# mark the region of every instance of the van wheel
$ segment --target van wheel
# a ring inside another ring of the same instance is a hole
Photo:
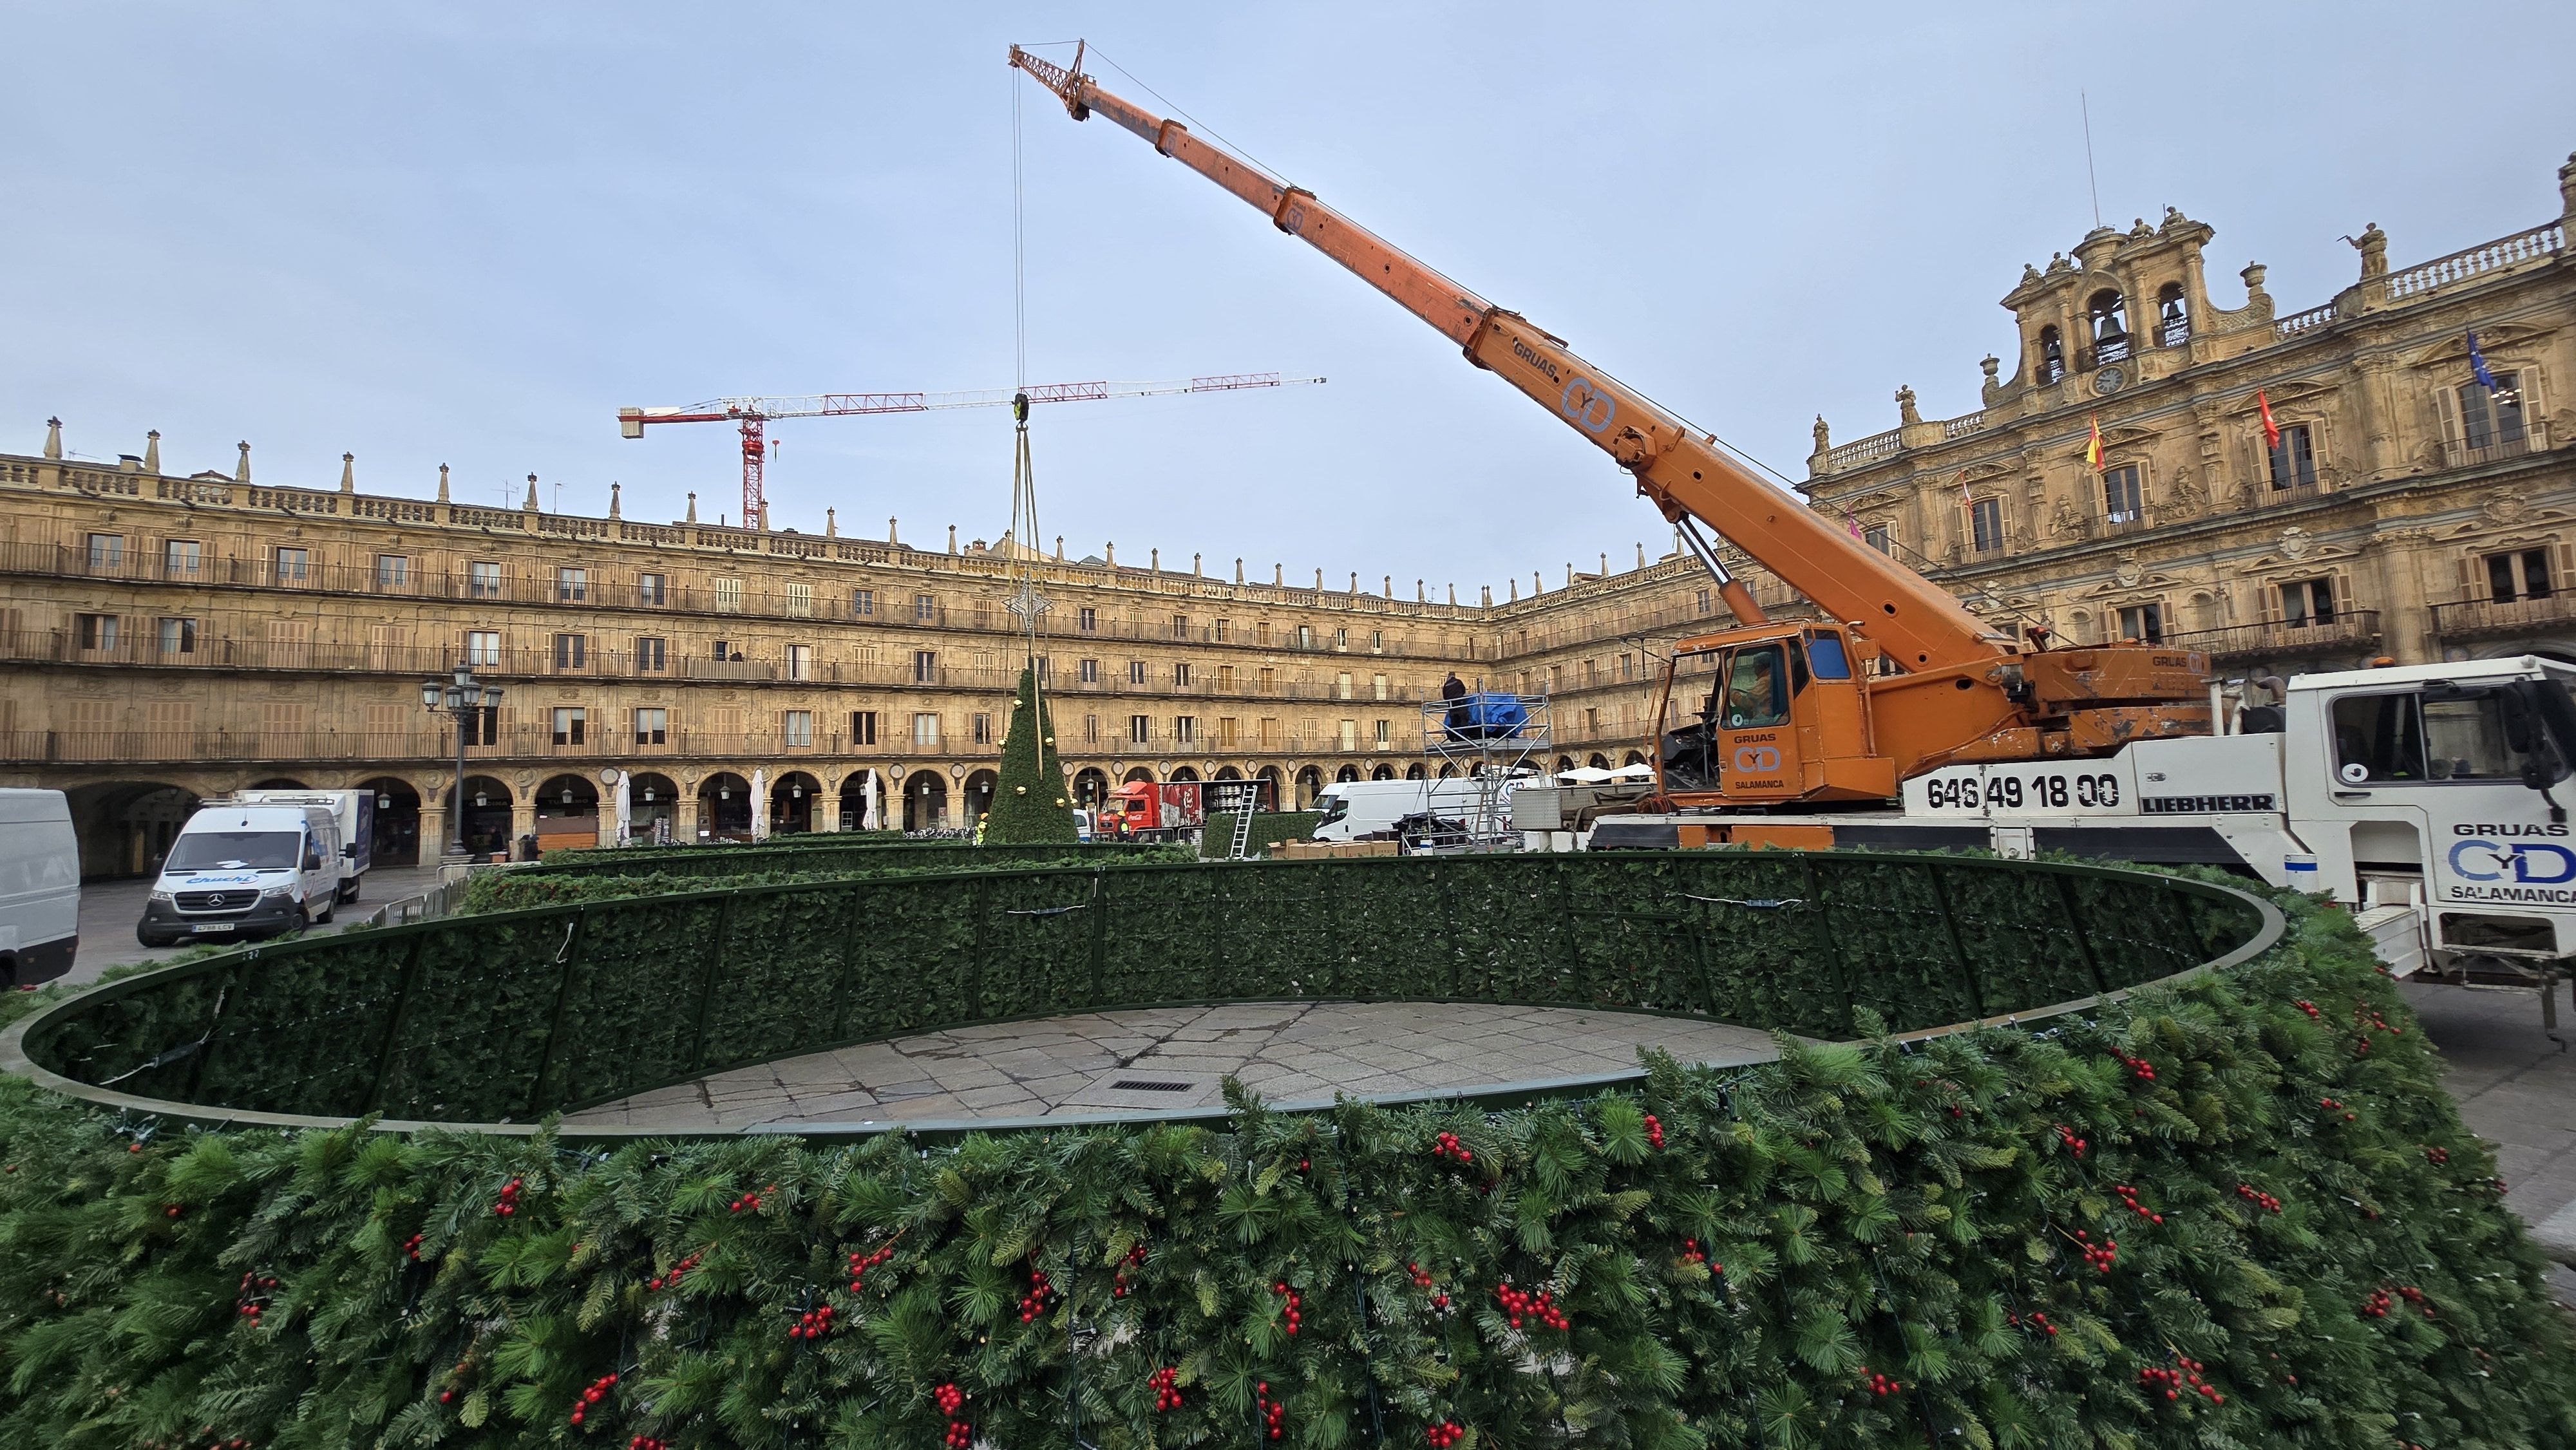
[[[336,912],[336,887],[331,905],[325,907],[319,915],[310,918],[310,925],[324,925],[331,922]]]
[[[139,943],[148,948],[164,948],[174,945],[176,941],[175,937],[154,933],[139,925],[136,934]]]
[[[359,901],[363,886],[363,878],[356,878],[340,890],[336,900],[341,904],[353,904]]]

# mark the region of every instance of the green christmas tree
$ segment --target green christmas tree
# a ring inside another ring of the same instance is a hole
[[[1024,667],[1006,731],[999,780],[982,839],[987,844],[1054,844],[1075,842],[1078,838],[1070,808],[1065,771],[1058,756],[1053,729],[1038,698],[1033,669]]]

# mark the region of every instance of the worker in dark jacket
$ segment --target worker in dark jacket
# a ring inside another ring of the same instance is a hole
[[[1459,702],[1467,696],[1468,690],[1453,670],[1447,676],[1441,688],[1443,701],[1449,702],[1444,722],[1445,733],[1454,738],[1465,735],[1469,720],[1470,710]]]

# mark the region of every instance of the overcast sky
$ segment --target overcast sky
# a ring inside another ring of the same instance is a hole
[[[516,502],[535,471],[546,507],[598,514],[619,479],[628,518],[739,515],[738,444],[705,424],[620,441],[614,410],[738,393],[1002,387],[1013,381],[1011,86],[1022,87],[1030,380],[1149,379],[1263,369],[1331,381],[1280,393],[1075,404],[1040,411],[1033,433],[1046,532],[1082,552],[1233,569],[1462,588],[1660,551],[1660,522],[1606,458],[1383,299],[1231,198],[1106,123],[1076,124],[1003,63],[1006,44],[1080,37],[1260,161],[1795,479],[1818,411],[1844,441],[1894,425],[1901,382],[1934,418],[1975,408],[1981,355],[2013,352],[2003,292],[2093,224],[2077,92],[2089,90],[2102,219],[2120,227],[2171,204],[2217,228],[2208,269],[2217,305],[2241,304],[2240,266],[2261,259],[2284,312],[2322,303],[2357,272],[2342,235],[2379,221],[2400,266],[2541,222],[2559,209],[2553,170],[2576,146],[2576,5],[2495,0],[2479,5],[1292,5],[35,5],[0,10],[0,451],[34,453],[55,413],[74,452],[109,460],[160,428],[166,471],[227,470],[245,438],[261,481],[330,488],[349,450],[362,490],[426,496],[447,462],[460,501]],[[777,525],[882,535],[889,514],[912,544],[998,535],[1009,520],[1009,418],[994,411],[781,422],[768,488]],[[1103,84],[1155,105],[1106,64]]]

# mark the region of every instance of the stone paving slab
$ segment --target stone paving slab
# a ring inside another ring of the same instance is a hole
[[[1222,1102],[1221,1079],[1232,1074],[1276,1103],[1325,1100],[1334,1093],[1399,1094],[1633,1070],[1639,1046],[1662,1048],[1685,1062],[1744,1063],[1772,1056],[1768,1034],[1720,1024],[1626,1013],[1458,1004],[1280,1002],[1099,1013],[930,1033],[743,1068],[622,1100],[566,1118],[567,1124],[623,1124],[686,1131],[779,1124],[993,1117],[1078,1117],[1089,1114],[1210,1107]],[[1182,1084],[1171,1092],[1117,1087],[1135,1081]]]

